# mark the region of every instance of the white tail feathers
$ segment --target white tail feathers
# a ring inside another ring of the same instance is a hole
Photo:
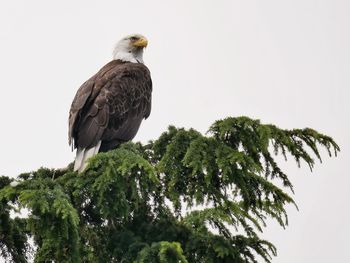
[[[79,148],[78,146],[75,162],[74,167],[74,171],[78,171],[80,173],[86,168],[88,159],[97,154],[101,145],[101,141],[99,141],[96,146],[92,147],[88,149],[84,148]]]

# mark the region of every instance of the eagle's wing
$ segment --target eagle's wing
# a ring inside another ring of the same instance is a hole
[[[95,76],[92,77],[92,78],[87,81],[81,86],[77,92],[71,105],[70,111],[69,114],[69,129],[68,134],[69,144],[76,148],[76,145],[74,141],[75,129],[76,123],[79,122],[84,105],[89,104],[88,99],[90,103],[93,98],[92,97],[92,91],[94,87],[94,82]]]
[[[152,84],[149,71],[145,65],[137,63],[124,63],[120,61],[112,61],[105,66],[94,76],[80,87],[72,104],[70,112],[69,125],[70,129],[69,134],[70,141],[74,139],[74,147],[85,148],[90,148],[94,146],[102,140],[131,140],[135,135],[142,119],[149,116],[151,109],[151,100]]]

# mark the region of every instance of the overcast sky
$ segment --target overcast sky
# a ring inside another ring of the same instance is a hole
[[[149,39],[149,46],[144,55],[145,62],[151,71],[154,85],[152,114],[143,124],[135,140],[147,141],[158,137],[170,124],[194,128],[204,133],[212,122],[220,118],[245,115],[284,128],[299,128],[310,127],[333,137],[343,149],[337,158],[328,158],[325,151],[323,163],[317,165],[312,175],[305,165],[298,170],[292,160],[283,165],[295,184],[296,196],[300,211],[289,208],[290,225],[285,231],[272,222],[265,231],[264,236],[278,247],[278,256],[273,262],[293,263],[298,262],[345,262],[348,258],[350,227],[348,164],[350,160],[350,107],[348,102],[350,98],[350,0],[306,0],[206,1],[202,0],[164,1],[82,1],[13,0],[0,3],[0,45],[1,97],[0,110],[1,126],[0,175],[12,176],[42,167],[64,167],[75,158],[67,142],[67,123],[69,107],[78,87],[110,59],[113,47],[120,38],[131,33],[141,33]]]

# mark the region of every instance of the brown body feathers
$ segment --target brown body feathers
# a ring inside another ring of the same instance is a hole
[[[113,60],[107,64],[96,74],[84,83],[78,90],[72,103],[69,115],[69,142],[74,148],[83,149],[89,149],[101,142],[100,151],[107,151],[117,147],[122,142],[128,141],[134,138],[140,126],[142,120],[150,115],[151,107],[152,82],[148,68],[143,63],[136,63],[124,62],[120,60]]]

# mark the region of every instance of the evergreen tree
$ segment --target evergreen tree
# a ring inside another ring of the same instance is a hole
[[[259,258],[269,263],[276,252],[275,246],[268,241],[260,238],[259,234],[265,226],[266,219],[273,218],[284,228],[287,224],[286,204],[295,204],[289,193],[293,192],[293,186],[289,178],[280,168],[274,158],[279,154],[293,156],[299,166],[304,161],[312,170],[315,158],[321,160],[319,149],[323,145],[330,155],[338,153],[339,147],[331,138],[311,129],[284,130],[272,125],[264,125],[245,116],[216,121],[205,136],[195,130],[171,127],[156,140],[144,145],[137,143],[127,143],[108,153],[101,153],[92,158],[86,170],[80,174],[72,171],[72,163],[66,170],[53,170],[42,168],[37,171],[19,175],[15,185],[9,177],[0,177],[0,252],[10,262],[27,262],[29,255],[34,255],[35,262],[119,262],[123,263],[208,262],[258,262]],[[30,212],[26,218],[10,216],[10,211],[18,211],[24,207]],[[29,240],[35,243],[35,252]]]

